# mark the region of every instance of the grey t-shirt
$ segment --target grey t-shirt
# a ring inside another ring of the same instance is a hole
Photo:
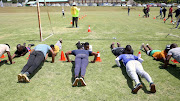
[[[172,55],[173,58],[179,62],[180,62],[180,47],[176,47],[178,48],[174,48],[170,50],[169,51],[167,55]]]

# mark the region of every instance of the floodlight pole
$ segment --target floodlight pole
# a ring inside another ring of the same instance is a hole
[[[40,38],[41,43],[43,39],[42,38],[42,33],[41,24],[40,13],[39,4],[39,0],[37,0],[37,7],[38,19],[39,26]]]

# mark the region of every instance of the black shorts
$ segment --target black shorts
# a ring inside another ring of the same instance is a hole
[[[169,15],[167,16],[172,18],[172,14],[167,14]]]

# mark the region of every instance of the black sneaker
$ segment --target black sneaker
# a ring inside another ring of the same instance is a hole
[[[78,85],[79,78],[77,77],[76,77],[72,85],[74,87]]]
[[[154,83],[150,83],[150,91],[151,93],[155,93],[156,92],[155,85]]]
[[[81,86],[86,86],[86,84],[83,77],[80,77]]]
[[[132,91],[132,92],[136,94],[137,93],[139,89],[143,87],[141,83],[140,83],[136,85]]]

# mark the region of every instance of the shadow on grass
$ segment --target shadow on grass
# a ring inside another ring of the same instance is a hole
[[[133,81],[128,75],[126,71],[126,68],[122,62],[121,63],[121,69],[122,73],[126,79],[127,81],[128,86],[131,90],[135,87],[133,87],[133,82],[131,81]],[[144,93],[149,94],[151,94],[147,89],[144,83],[142,82],[140,77],[138,76],[140,81],[143,86],[142,91],[143,89]],[[117,66],[118,65],[114,65],[113,67],[112,65],[112,68],[116,68]],[[132,94],[134,94],[133,92]]]
[[[165,69],[163,67],[163,63],[160,63],[160,64],[159,68],[162,69],[163,69],[167,71],[172,75],[178,79],[180,80],[180,68],[178,67],[174,67],[167,65],[169,66]]]
[[[0,67],[5,64],[8,65],[12,65],[6,62],[8,60],[4,60],[0,62]]]

